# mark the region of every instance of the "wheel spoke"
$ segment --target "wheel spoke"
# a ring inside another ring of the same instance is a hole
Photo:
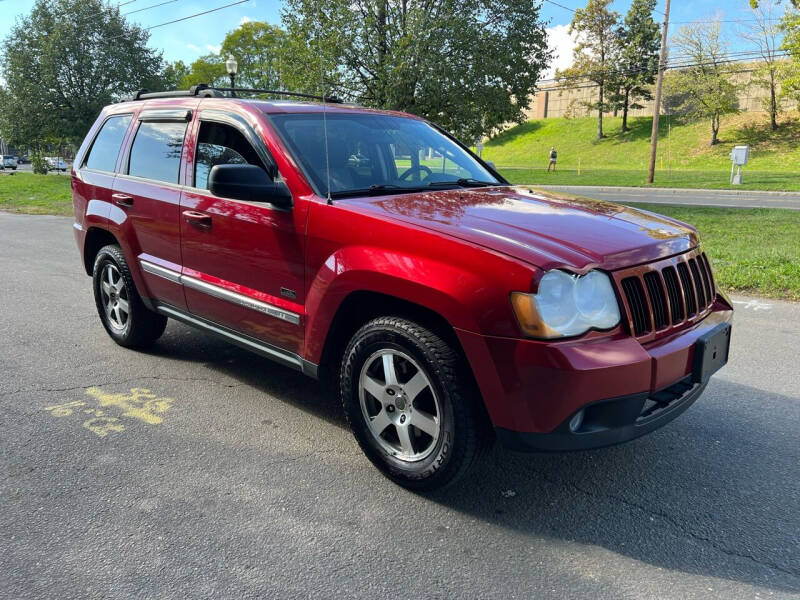
[[[382,356],[383,365],[385,381],[385,384],[388,385],[396,384],[397,380],[395,371],[394,358],[394,354],[388,353]]]
[[[101,281],[101,287],[106,296],[110,296],[112,288],[112,286],[106,281]]]
[[[438,431],[438,424],[435,417],[425,412],[417,410],[414,410],[410,416],[410,424],[416,427],[430,436],[436,438]]]
[[[117,292],[120,293],[124,287],[124,281],[121,275],[119,275],[119,277],[116,283],[114,283],[114,287]]]
[[[113,312],[116,323],[121,327],[123,325],[122,320],[120,313],[120,309],[118,304],[116,304],[113,308]]]
[[[375,434],[379,436],[391,423],[391,421],[388,415],[385,410],[381,409],[379,413],[370,419],[370,426]]]
[[[368,392],[377,400],[382,404],[385,390],[385,385],[368,375],[364,378],[363,385],[364,389]]]
[[[402,449],[404,453],[410,455],[414,455],[415,453],[411,440],[410,436],[409,427],[406,425],[395,425],[400,443]]]
[[[425,389],[427,388],[429,384],[427,378],[420,369],[403,387],[406,394],[410,401],[413,402],[416,397]]]
[[[119,309],[127,315],[129,315],[129,305],[128,301],[121,298],[118,298],[117,302],[118,304]]]

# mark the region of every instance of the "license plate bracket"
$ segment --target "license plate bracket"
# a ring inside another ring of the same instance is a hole
[[[721,323],[697,339],[695,346],[692,380],[693,383],[706,383],[714,373],[728,362],[731,335],[732,327],[730,323]]]

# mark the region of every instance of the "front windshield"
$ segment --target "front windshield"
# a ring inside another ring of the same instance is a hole
[[[370,193],[392,193],[424,189],[443,189],[460,186],[497,185],[502,183],[464,149],[427,123],[417,119],[369,113],[328,113],[324,119],[322,113],[270,114],[271,120],[319,195],[326,196],[328,191],[328,167],[330,172],[330,192],[332,197]],[[328,154],[326,167],[324,121],[327,121]]]

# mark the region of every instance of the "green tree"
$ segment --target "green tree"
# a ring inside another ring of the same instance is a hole
[[[285,58],[288,54],[288,34],[278,27],[265,22],[246,22],[226,36],[222,44],[220,56],[223,60],[229,55],[233,55],[238,63],[237,86],[264,89],[279,89],[282,85],[282,79]]]
[[[226,70],[223,59],[217,54],[210,54],[199,58],[192,62],[187,73],[182,76],[179,87],[182,89],[187,89],[192,86],[203,83],[212,86],[218,86],[223,87],[229,84]]]
[[[190,74],[190,67],[183,62],[179,60],[172,63],[168,63],[166,64],[163,72],[161,89],[167,91],[181,89],[182,82],[184,78]]]
[[[781,65],[779,72],[782,78],[782,88],[781,95],[796,101],[800,110],[800,10],[787,11],[780,24],[783,35],[783,40],[781,48],[789,53],[790,59]]]
[[[98,0],[37,0],[28,16],[18,21],[2,44],[2,77],[5,81],[0,104],[0,131],[14,143],[30,146],[49,138],[78,142],[86,133],[102,107],[145,85],[161,73],[162,62],[159,54],[146,46],[149,34],[141,28],[127,24],[118,9]]]
[[[616,67],[615,51],[618,47],[619,20],[620,16],[617,12],[608,10],[612,0],[590,0],[585,8],[577,9],[570,24],[570,33],[577,36],[577,43],[573,52],[573,66],[558,74],[570,78],[581,78],[594,82],[598,87],[597,101],[587,105],[590,109],[597,110],[598,118],[597,139],[604,138],[603,123],[603,114],[612,108],[606,97],[608,90],[615,91],[615,82],[611,73]]]
[[[376,107],[407,111],[431,119],[462,138],[472,140],[491,133],[505,123],[522,121],[540,73],[551,58],[537,0],[334,0],[324,3],[313,0],[287,0],[282,15],[284,26],[289,34],[292,51],[292,73],[298,76],[297,84],[306,89],[320,89]]]
[[[744,28],[741,33],[743,38],[747,40],[756,48],[759,55],[758,65],[751,79],[751,84],[769,91],[763,106],[770,116],[771,129],[775,131],[778,127],[777,117],[780,110],[780,105],[778,100],[783,61],[780,57],[781,29],[774,16],[776,8],[780,0],[761,0],[758,6],[754,7],[752,24]]]
[[[609,99],[616,110],[622,110],[622,132],[628,131],[628,110],[643,108],[639,100],[649,101],[653,98],[650,87],[654,82],[658,70],[660,43],[660,27],[652,18],[657,0],[634,0],[617,32],[617,45],[615,65],[610,73],[611,88],[613,91]]]
[[[672,39],[673,44],[680,55],[685,56],[692,66],[672,72],[665,82],[667,98],[666,103],[678,112],[709,119],[711,127],[710,145],[717,145],[721,118],[723,115],[738,112],[738,96],[739,86],[734,81],[736,66],[727,61],[727,44],[722,40],[720,21],[682,26]]]

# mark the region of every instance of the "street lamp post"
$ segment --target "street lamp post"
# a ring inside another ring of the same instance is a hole
[[[231,94],[232,97],[235,97],[235,77],[237,73],[238,68],[238,64],[233,55],[229,55],[225,63],[226,68],[229,75],[232,89]]]

